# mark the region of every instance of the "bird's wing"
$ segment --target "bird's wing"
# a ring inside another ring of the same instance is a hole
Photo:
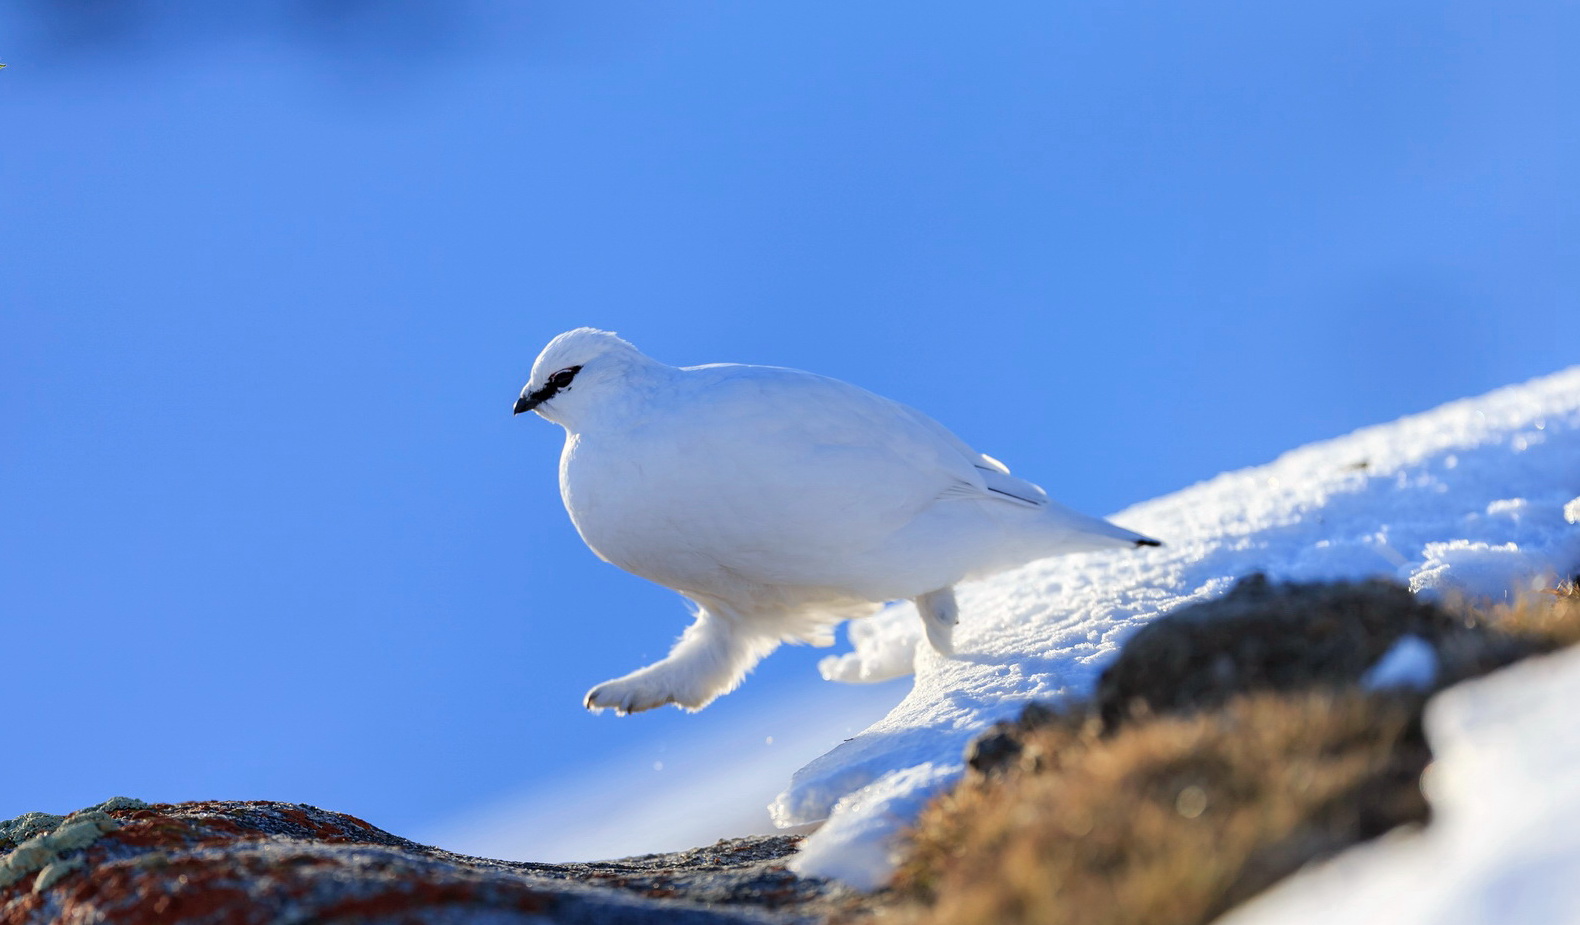
[[[939,497],[978,498],[985,496],[995,499],[1032,507],[1044,507],[1050,499],[1040,486],[1012,475],[1008,467],[997,459],[975,450],[942,425],[921,412],[909,407],[890,401],[948,445],[972,466],[975,478],[952,486],[944,491]]]
[[[835,459],[871,478],[886,479],[897,489],[906,488],[917,505],[950,499],[992,500],[1026,507],[1044,507],[1049,499],[1039,486],[1011,475],[1002,463],[973,449],[949,430],[920,411],[844,382],[796,370],[743,366],[704,367],[718,377],[716,394],[736,420],[735,431],[744,439],[757,439],[799,448],[822,460]]]

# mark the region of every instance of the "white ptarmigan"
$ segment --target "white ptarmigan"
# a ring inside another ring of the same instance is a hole
[[[588,709],[633,713],[671,703],[695,711],[736,687],[755,664],[784,641],[829,645],[838,622],[874,614],[886,601],[914,600],[933,648],[949,656],[957,609],[952,586],[1038,559],[1106,548],[1158,545],[1157,541],[1064,507],[924,414],[845,382],[787,368],[726,364],[678,368],[655,361],[612,333],[581,327],[555,337],[539,355],[513,411],[533,411],[567,430],[559,471],[562,499],[581,537],[600,558],[682,594],[696,605],[696,619],[662,661],[594,687],[584,698]]]

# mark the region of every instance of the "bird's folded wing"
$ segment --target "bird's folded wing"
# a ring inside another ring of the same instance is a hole
[[[1001,501],[1027,507],[1038,508],[1047,506],[1048,498],[1045,492],[1035,484],[992,469],[976,467],[980,481],[958,481],[951,484],[938,494],[939,499],[980,500],[987,499]]]
[[[1046,492],[1039,486],[1001,471],[978,466],[988,491],[1003,498],[1036,507],[1045,506],[1048,500]]]
[[[907,406],[899,405],[905,414],[971,465],[970,477],[956,482],[940,493],[939,498],[978,499],[985,497],[1031,507],[1044,507],[1048,502],[1048,496],[1040,486],[1010,474],[1008,467],[997,459],[975,450],[942,425],[924,414]]]
[[[709,374],[710,399],[723,416],[716,429],[732,434],[730,454],[784,454],[787,478],[804,481],[808,492],[827,487],[831,496],[850,498],[846,483],[868,486],[861,503],[880,503],[878,497],[891,498],[901,507],[929,504],[938,500],[988,500],[1026,507],[1044,507],[1048,496],[1036,485],[1011,475],[1002,463],[973,449],[952,432],[920,411],[844,382],[794,370],[770,367],[697,367],[696,372]],[[813,484],[834,460],[841,473],[838,486]]]

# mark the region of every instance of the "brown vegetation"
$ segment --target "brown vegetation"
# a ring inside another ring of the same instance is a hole
[[[1408,632],[1431,642],[1441,661],[1440,687],[1580,640],[1580,596],[1573,583],[1509,606],[1436,608],[1384,583],[1278,586],[1253,578],[1216,603],[1182,611],[1136,634],[1104,678],[1095,699],[1056,711],[1039,706],[980,740],[970,758],[975,772],[923,814],[893,889],[867,916],[908,923],[1070,923],[1074,925],[1183,925],[1207,922],[1304,864],[1402,825],[1428,821],[1418,777],[1431,758],[1420,725],[1425,692],[1364,690],[1355,682],[1392,642]]]
[[[1317,693],[1249,695],[1210,712],[1133,724],[1107,737],[1092,724],[1052,723],[1029,734],[1016,770],[970,782],[933,806],[919,823],[914,850],[899,879],[899,890],[931,908],[921,920],[944,923],[1203,923],[1311,858],[1408,822],[1425,820],[1426,806],[1415,783],[1427,760],[1414,697]]]
[[[1487,625],[1500,632],[1529,641],[1545,650],[1553,650],[1580,643],[1580,584],[1570,580],[1554,588],[1523,597],[1513,605],[1495,605],[1485,610],[1483,619]]]

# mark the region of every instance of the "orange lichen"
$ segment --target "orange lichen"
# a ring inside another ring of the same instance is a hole
[[[319,917],[330,920],[342,917],[372,917],[394,916],[420,909],[454,905],[466,907],[485,906],[490,909],[506,908],[526,913],[544,913],[552,906],[552,897],[523,886],[502,891],[492,888],[485,890],[475,883],[428,884],[416,883],[407,888],[385,892],[366,897],[346,899],[317,910]]]

